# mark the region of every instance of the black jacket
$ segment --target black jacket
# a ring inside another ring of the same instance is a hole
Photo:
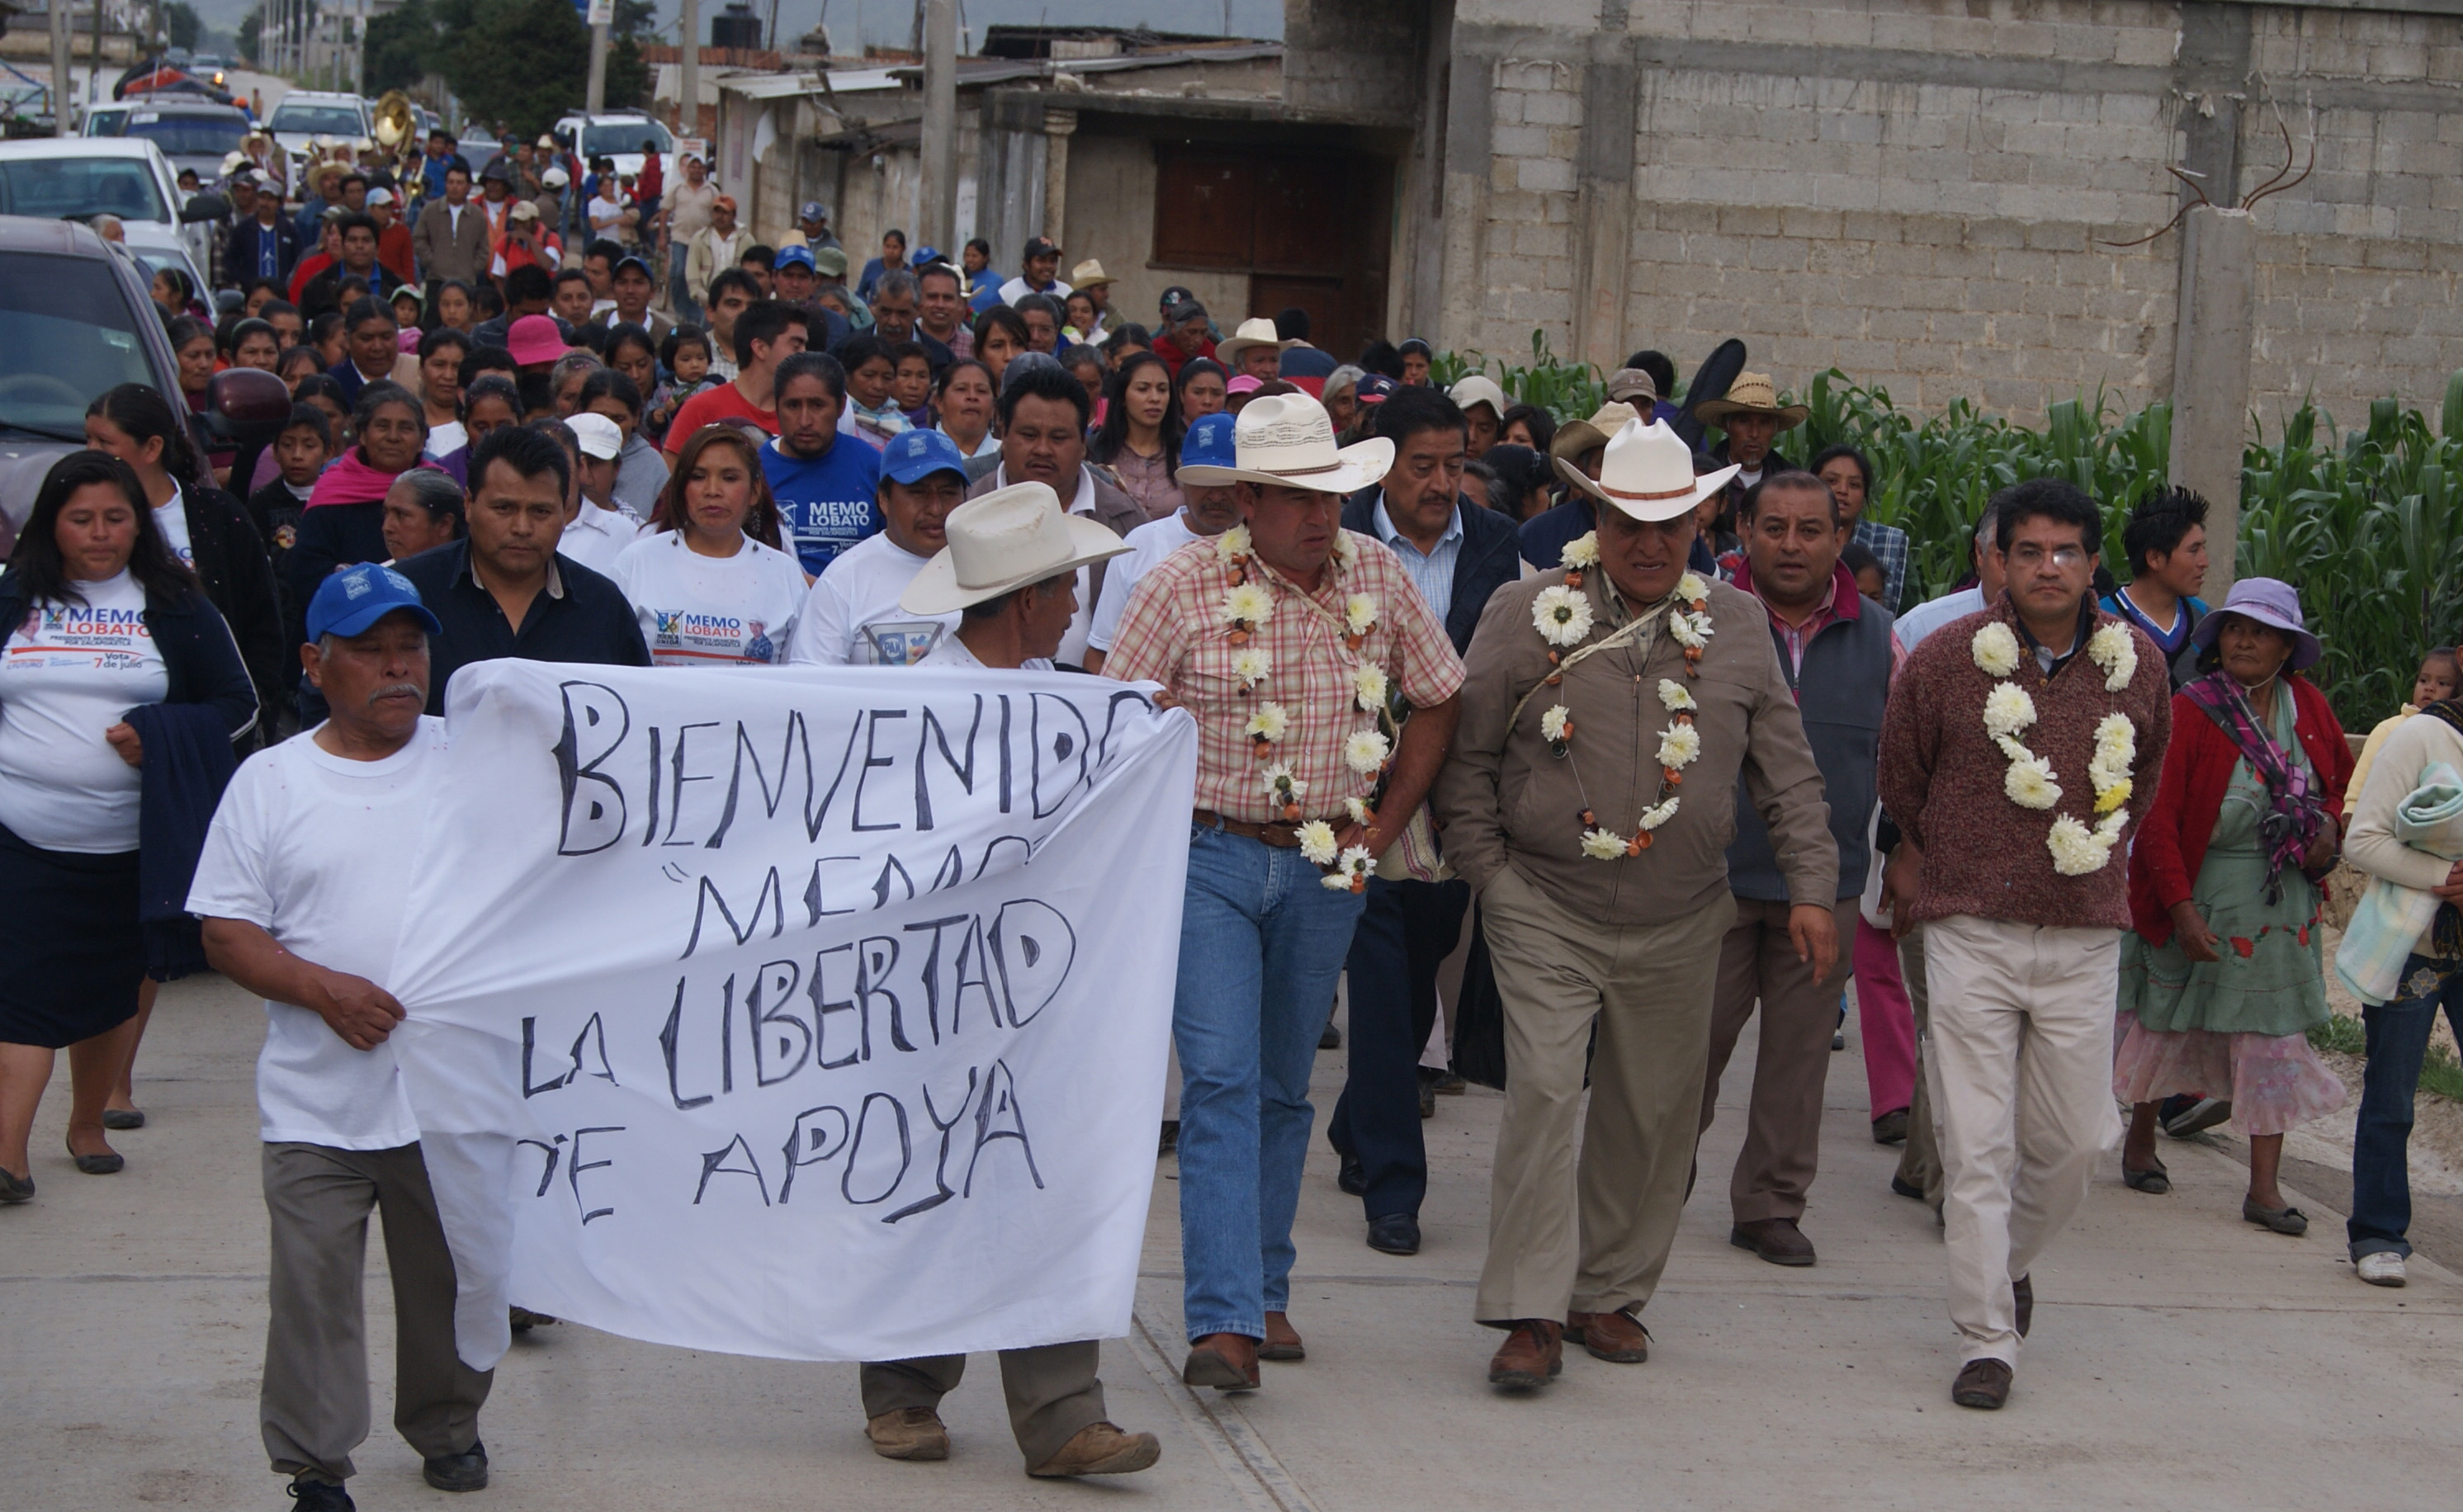
[[[183,489],[194,571],[212,606],[227,624],[258,692],[261,710],[271,710],[288,680],[283,673],[287,649],[295,662],[295,650],[287,647],[281,606],[266,547],[243,505],[222,489]]]
[[[233,742],[238,742],[258,728],[259,701],[234,633],[207,596],[191,592],[176,599],[161,599],[149,593],[143,616],[151,638],[164,660],[168,685],[164,703],[213,705]],[[0,572],[0,625],[14,630],[30,610],[29,598],[18,572]]]
[[[1466,654],[1486,604],[1496,589],[1521,576],[1517,526],[1507,517],[1458,495],[1456,508],[1464,532],[1454,566],[1451,599],[1445,619],[1445,629],[1458,655]],[[1342,509],[1341,522],[1343,529],[1382,540],[1374,520],[1383,488],[1375,486],[1351,496]]]

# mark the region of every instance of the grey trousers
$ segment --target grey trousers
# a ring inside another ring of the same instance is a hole
[[[351,1453],[371,1431],[362,1286],[369,1210],[380,1211],[396,1310],[396,1429],[423,1458],[466,1454],[478,1439],[477,1415],[491,1387],[492,1373],[472,1371],[459,1360],[454,1342],[455,1273],[418,1144],[379,1151],[352,1151],[301,1143],[269,1143],[262,1147],[262,1183],[271,1222],[270,1314],[260,1408],[262,1436],[274,1472],[338,1482],[354,1474]]]
[[[1903,978],[1912,1004],[1916,1036],[1917,1070],[1908,1116],[1908,1130],[1897,1174],[1899,1181],[1922,1191],[1923,1199],[1939,1220],[1945,1203],[1945,1179],[1938,1148],[1932,1083],[1938,1073],[1937,1057],[1931,1044],[1923,926],[1917,923],[1897,944]]]
[[[1104,1393],[1099,1376],[1100,1342],[1092,1340],[998,1351],[1013,1433],[1030,1469],[1048,1461],[1084,1427],[1106,1418]],[[936,1408],[942,1397],[959,1385],[965,1370],[966,1355],[948,1355],[861,1364],[861,1386],[866,1419],[909,1407]]]
[[[1714,1121],[1719,1082],[1748,1020],[1760,1009],[1758,1049],[1745,1119],[1745,1134],[1730,1185],[1734,1223],[1803,1217],[1809,1186],[1818,1173],[1820,1120],[1838,1002],[1852,970],[1852,948],[1859,898],[1838,899],[1832,912],[1842,944],[1830,974],[1816,978],[1809,963],[1798,961],[1789,932],[1790,903],[1736,897],[1736,918],[1721,945],[1698,1130],[1706,1134]]]

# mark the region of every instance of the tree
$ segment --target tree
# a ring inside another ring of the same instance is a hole
[[[604,97],[608,109],[647,108],[651,103],[651,75],[641,50],[643,41],[656,39],[657,9],[652,0],[617,0],[612,27]]]
[[[497,123],[525,140],[544,133],[561,114],[579,107],[586,95],[589,32],[570,0],[432,0],[441,33],[429,56],[472,118]]]
[[[239,21],[235,34],[235,49],[242,60],[253,68],[259,64],[261,57],[261,43],[260,29],[264,21],[265,8],[261,2],[251,6]]]
[[[373,97],[393,89],[409,90],[430,72],[440,45],[440,33],[427,0],[408,0],[394,11],[374,16],[368,21],[365,42],[364,89]]]
[[[198,12],[186,0],[170,0],[160,9],[169,46],[192,52],[198,47],[201,27]]]

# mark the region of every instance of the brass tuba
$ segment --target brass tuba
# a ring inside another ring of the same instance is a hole
[[[374,139],[394,164],[397,177],[406,192],[416,182],[422,145],[418,138],[416,118],[406,94],[398,88],[387,92],[378,100],[373,113]]]

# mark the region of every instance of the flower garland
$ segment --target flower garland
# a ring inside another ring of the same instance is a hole
[[[1640,854],[1653,843],[1653,832],[1678,812],[1683,769],[1700,759],[1701,740],[1695,719],[1699,705],[1688,688],[1672,679],[1661,679],[1656,692],[1670,721],[1662,731],[1656,756],[1663,777],[1654,801],[1644,809],[1630,836],[1602,827],[1588,803],[1580,812],[1581,853],[1588,858],[1610,861]],[[1533,602],[1534,626],[1550,646],[1548,686],[1561,684],[1562,652],[1581,643],[1593,627],[1594,612],[1582,588],[1583,572],[1601,560],[1595,532],[1587,532],[1567,544],[1559,562],[1566,574],[1563,585],[1544,588]],[[1682,573],[1674,591],[1680,603],[1667,611],[1667,631],[1683,650],[1688,679],[1698,677],[1701,657],[1712,633],[1706,582],[1690,571]],[[1575,728],[1569,708],[1558,702],[1542,711],[1539,730],[1553,757],[1570,760]]]
[[[2019,665],[2023,651],[2008,624],[1995,620],[1981,627],[1971,639],[1971,656],[1977,667],[1997,680],[1983,702],[1982,721],[1987,734],[2009,762],[2003,792],[2016,806],[2035,811],[2053,810],[2063,794],[2051,762],[2031,750],[2018,737],[2039,719],[2032,695],[2009,680]],[[2074,876],[2090,875],[2105,868],[2128,820],[2125,808],[2133,790],[2132,767],[2137,754],[2134,724],[2117,709],[2104,715],[2096,727],[2088,771],[2097,821],[2092,827],[2072,814],[2057,814],[2049,827],[2046,842],[2058,874]],[[2106,692],[2125,690],[2137,671],[2137,658],[2129,630],[2116,621],[2091,635],[2085,653],[2103,673]]]

